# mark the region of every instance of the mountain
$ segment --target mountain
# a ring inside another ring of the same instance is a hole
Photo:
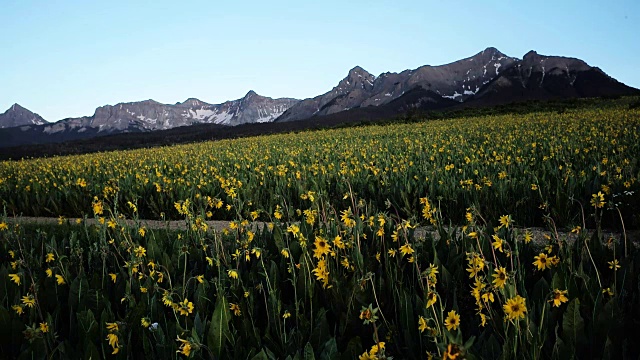
[[[376,77],[357,66],[332,90],[315,98],[302,100],[286,111],[276,122],[294,121],[343,113],[338,117],[356,116],[371,120],[396,115],[413,109],[424,110],[435,110],[448,107],[487,106],[534,100],[553,100],[573,98],[640,95],[640,90],[625,85],[610,77],[597,67],[593,67],[579,59],[556,56],[544,56],[530,50],[522,59],[507,56],[491,47],[475,55],[449,64],[438,66],[423,66],[414,70],[406,70],[400,73],[384,73]]]
[[[327,115],[359,107],[378,106],[386,104],[404,95],[407,91],[419,87],[437,94],[441,98],[455,100],[461,103],[476,94],[482,87],[498,76],[501,70],[511,67],[518,59],[507,56],[494,48],[490,47],[475,55],[449,64],[437,66],[423,66],[413,70],[406,70],[400,73],[383,73],[377,78],[358,66],[353,68],[343,80],[329,92],[311,99],[301,101],[289,109],[275,121],[292,121],[305,119],[310,117]]]
[[[271,122],[299,100],[286,98],[274,99],[258,95],[253,91],[249,91],[243,98],[218,104],[209,104],[194,98],[173,105],[163,104],[152,100],[108,105],[97,108],[93,116],[66,119],[50,125],[42,130],[48,134],[79,128],[89,128],[96,129],[100,132],[149,131],[160,130],[203,123],[208,123],[224,125],[236,125],[248,123],[265,122]]]
[[[230,126],[251,123],[272,122],[299,100],[287,98],[274,99],[259,95],[253,91],[249,91],[243,98],[218,104],[211,104],[192,98],[172,105],[164,104],[151,100],[102,106],[96,109],[94,115],[76,118],[69,118],[53,123],[42,125],[19,126],[13,129],[6,129],[0,132],[0,140],[4,141],[2,146],[11,146],[40,143],[57,142],[125,132],[144,132],[169,129],[177,127],[199,124],[216,124]]]
[[[18,104],[13,104],[9,109],[0,115],[0,128],[6,128],[25,125],[41,125],[48,123],[39,115],[34,113],[23,107]]]
[[[310,99],[298,100],[289,98],[273,99],[249,91],[243,98],[218,104],[210,104],[193,98],[171,105],[150,100],[98,107],[93,116],[65,119],[52,124],[32,125],[42,123],[43,119],[16,104],[0,117],[0,128],[14,126],[0,130],[0,147],[68,141],[112,134],[156,131],[200,124],[211,124],[210,131],[229,133],[222,128],[257,123],[284,123],[302,120],[312,121],[315,127],[343,122],[373,121],[393,117],[409,112],[416,114],[422,111],[500,105],[533,100],[553,100],[588,97],[600,97],[640,95],[640,90],[625,85],[610,77],[600,69],[579,59],[556,56],[544,56],[530,50],[522,59],[507,56],[492,46],[472,56],[445,65],[433,66],[427,65],[397,73],[386,72],[376,77],[359,66],[355,67],[330,91]]]
[[[589,65],[580,59],[556,56],[542,56],[533,50],[524,55],[523,59],[507,69],[481,90],[468,104],[480,106],[505,104],[513,102],[532,100],[546,100],[564,98],[604,97],[640,94],[640,91],[617,81],[609,76],[600,69]]]

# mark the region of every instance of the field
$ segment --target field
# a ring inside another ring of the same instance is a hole
[[[0,289],[0,352],[12,358],[174,358],[179,357],[253,359],[500,358],[639,357],[640,346],[632,335],[640,322],[640,254],[626,232],[640,227],[640,109],[629,107],[625,101],[609,101],[606,106],[430,121],[303,132],[156,148],[6,162],[0,162]],[[173,230],[135,225],[139,219],[183,220],[187,229]],[[38,226],[22,220],[22,216],[59,217],[59,225]],[[206,220],[228,220],[228,227],[221,232],[211,230]],[[545,227],[549,235],[533,240],[534,227]],[[416,226],[427,226],[432,230],[415,237]],[[620,236],[604,237],[603,228]]]

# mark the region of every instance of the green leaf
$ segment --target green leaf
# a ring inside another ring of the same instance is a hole
[[[259,353],[252,357],[251,360],[269,360],[269,359],[266,354],[263,348]]]
[[[212,316],[211,323],[207,337],[207,344],[215,356],[220,356],[222,352],[225,342],[229,333],[229,324],[231,313],[230,315],[229,305],[224,295],[219,293],[214,312]]]
[[[280,251],[285,248],[286,248],[286,244],[283,240],[283,235],[282,230],[279,226],[275,226],[273,232],[273,236],[274,242],[278,249]]]
[[[574,349],[578,343],[585,343],[584,326],[584,321],[580,314],[580,302],[578,298],[576,298],[570,302],[565,313],[564,314],[562,326],[564,338]]]
[[[333,337],[330,339],[323,345],[320,357],[321,360],[325,360],[323,359],[330,360],[335,359],[339,357],[339,353],[337,348],[337,344],[335,338],[336,337]]]
[[[194,319],[194,330],[195,330],[197,334],[199,339],[203,338],[205,325],[206,325],[202,320],[198,312],[196,315]]]
[[[315,358],[314,351],[312,346],[308,341],[304,349],[304,355],[303,359],[306,360],[315,360]]]

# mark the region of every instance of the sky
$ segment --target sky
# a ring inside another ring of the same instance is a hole
[[[495,47],[505,54],[520,58],[532,48],[541,54],[578,57],[630,86],[640,88],[640,0],[526,1],[440,1],[421,0],[413,1],[340,0],[308,1],[202,1],[128,0],[120,1],[0,0],[0,114],[16,102],[52,122],[68,117],[91,116],[98,106],[151,99],[164,103],[177,103],[193,97],[209,103],[218,103],[243,97],[250,90],[269,97],[309,98],[329,91],[357,64],[376,76],[386,71],[397,72],[425,65],[440,65],[473,55],[488,47]]]

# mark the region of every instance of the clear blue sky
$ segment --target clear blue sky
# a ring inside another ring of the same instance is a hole
[[[579,57],[628,85],[640,88],[640,0],[526,1],[352,1],[240,1],[110,1],[0,0],[0,113],[16,102],[52,121],[92,114],[97,106],[150,99],[172,104],[194,96],[211,104],[239,98],[252,89],[264,96],[307,98],[329,91],[356,64],[374,74],[452,62],[492,46],[509,55],[521,58],[528,50],[534,49],[542,54]]]

